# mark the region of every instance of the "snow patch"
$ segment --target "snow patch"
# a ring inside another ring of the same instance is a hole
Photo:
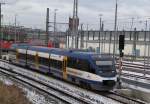
[[[0,76],[0,81],[2,81],[5,85],[9,86],[13,85],[13,82],[10,80],[3,78],[5,77]]]
[[[56,104],[54,103],[58,101],[53,101],[55,100],[49,99],[47,100],[44,95],[38,94],[37,92],[30,89],[23,87],[25,86],[20,85],[17,83],[16,85],[23,90],[23,93],[24,91],[26,95],[25,95],[28,99],[31,103],[32,101],[32,104]],[[11,80],[7,78],[1,74],[0,75],[0,81],[1,81],[5,84],[9,86],[16,84]]]

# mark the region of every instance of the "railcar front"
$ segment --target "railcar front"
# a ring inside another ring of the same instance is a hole
[[[100,83],[96,84],[98,85],[94,85],[92,86],[96,89],[99,89],[100,87],[100,90],[112,90],[116,84],[117,82],[117,74],[115,65],[115,61],[111,56],[103,55],[95,55],[97,54],[93,55],[92,54],[91,58],[93,65],[95,76],[99,77],[98,79]]]
[[[111,57],[106,56],[106,57],[92,53],[82,52],[82,53],[79,52],[75,55],[68,56],[67,65],[67,71],[68,79],[73,82],[77,83],[82,86],[90,88],[95,90],[104,91],[112,90],[114,87],[116,83],[117,79],[116,74],[116,70],[113,58]]]

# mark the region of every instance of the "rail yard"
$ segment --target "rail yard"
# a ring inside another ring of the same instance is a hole
[[[7,86],[14,85],[19,92],[24,91],[21,93],[24,99],[28,100],[28,103],[35,104],[150,104],[150,24],[150,16],[147,16],[150,4],[148,0],[142,2],[138,0],[125,0],[127,1],[119,0],[100,0],[102,1],[96,0],[81,0],[83,1],[75,0],[55,0],[57,1],[49,0],[32,0],[28,1],[22,0],[14,0],[6,1],[0,1],[0,81],[9,89]],[[5,96],[1,96],[0,101],[6,99],[5,102],[12,102]],[[13,94],[8,89],[8,93]],[[12,13],[14,18],[12,19]],[[17,100],[13,99],[18,103]]]

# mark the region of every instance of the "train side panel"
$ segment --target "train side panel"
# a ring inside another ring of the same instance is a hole
[[[56,77],[61,78],[70,82],[75,83],[81,86],[85,86],[96,90],[109,90],[113,89],[114,85],[117,80],[116,76],[114,77],[101,77],[100,75],[94,74],[96,73],[93,67],[92,68],[91,60],[88,59],[90,58],[84,57],[86,58],[77,57],[73,57],[76,55],[70,56],[60,54],[59,56],[58,51],[55,55],[55,52],[48,52],[38,51],[33,49],[29,49],[25,48],[27,49],[17,49],[16,52],[15,57],[17,59],[11,58],[12,63],[14,63],[25,67],[27,66],[32,69],[35,70],[37,70],[41,72],[53,74]],[[80,56],[79,54],[78,56]],[[14,53],[13,54],[14,56]]]

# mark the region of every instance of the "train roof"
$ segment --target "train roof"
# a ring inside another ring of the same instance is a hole
[[[95,55],[100,55],[93,52],[89,52],[85,51],[87,52],[80,50],[70,49],[66,49],[54,48],[50,48],[38,46],[32,46],[25,44],[19,44],[21,45],[14,44],[16,45],[12,45],[12,47],[22,49],[29,49],[29,50],[42,52],[52,54],[62,55],[72,57],[84,59],[86,59],[90,58]]]
[[[87,52],[83,52],[72,50],[67,49],[53,48],[42,47],[36,46],[32,46],[34,47],[31,47],[28,49],[42,52],[53,54],[63,55],[73,57],[77,57],[84,58],[84,59],[88,58],[93,54],[95,53]]]
[[[11,49],[21,48],[22,49],[27,49],[25,48],[30,47],[30,45],[26,43],[22,43],[20,44],[13,44],[11,45]]]

